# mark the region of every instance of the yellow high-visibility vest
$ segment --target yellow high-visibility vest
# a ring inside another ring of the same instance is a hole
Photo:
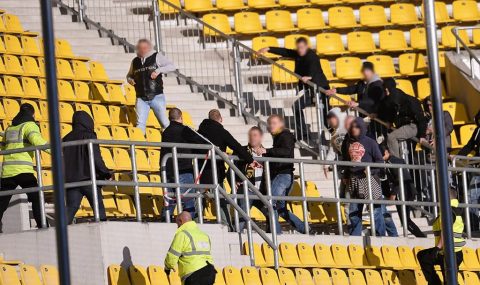
[[[455,217],[453,225],[454,243],[455,248],[455,252],[461,251],[463,246],[467,243],[463,237],[464,225],[463,218],[461,214],[455,213],[457,208],[458,208],[459,202],[457,199],[451,199],[451,206]],[[437,245],[441,237],[441,218],[439,215],[433,223],[433,230],[435,237],[435,245]]]

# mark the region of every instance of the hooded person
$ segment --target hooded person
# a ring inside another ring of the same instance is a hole
[[[65,183],[85,181],[91,180],[88,145],[82,143],[81,145],[69,146],[64,147],[63,153],[65,172]],[[72,120],[72,131],[63,138],[63,142],[78,141],[98,138],[94,130],[94,122],[91,116],[84,111],[78,111],[74,113]],[[94,205],[94,199],[92,187],[90,185],[77,187],[67,189],[66,197],[67,203],[67,215],[68,223],[71,224],[80,206],[83,197],[86,197],[90,205]],[[99,145],[93,143],[93,158],[95,167],[96,179],[101,180],[107,180],[112,178],[111,172],[106,166],[101,155]],[[106,215],[102,197],[101,187],[97,187],[97,193],[99,209],[99,216],[101,220],[106,220]]]
[[[348,138],[344,140],[342,147],[343,161],[362,163],[383,163],[383,157],[376,141],[366,135],[367,128],[362,118],[356,118],[352,123],[348,132]],[[369,182],[366,173],[366,168],[363,166],[346,167],[344,173],[348,183],[348,188],[351,198],[358,199],[369,199]],[[360,236],[362,232],[362,216],[364,204],[351,203],[349,209],[349,214],[350,224],[349,229],[350,235]],[[379,170],[374,168],[371,171],[370,182],[372,193],[372,199],[377,200],[382,199],[382,190],[378,176]],[[376,232],[377,236],[385,236],[385,225],[381,205],[375,205],[374,214]]]
[[[467,144],[459,151],[458,155],[462,156],[466,156],[467,155],[471,152],[473,151],[475,156],[479,156],[480,154],[480,110],[475,116],[474,120],[477,127],[475,129]]]
[[[342,154],[341,149],[343,141],[347,133],[345,126],[345,121],[347,117],[346,113],[341,111],[341,109],[337,107],[330,109],[327,115],[327,121],[328,125],[331,129],[331,134],[329,142],[329,146],[325,160],[331,161],[335,160],[338,155],[340,161]],[[326,172],[328,170],[328,166],[326,164],[324,167],[325,175],[327,175]]]
[[[5,130],[2,143],[2,150],[10,150],[21,149],[27,147],[44,145],[48,142],[41,136],[39,128],[34,119],[35,109],[31,104],[21,104],[19,112],[12,120],[12,125]],[[1,186],[1,191],[15,190],[19,186],[23,188],[39,187],[35,174],[36,172],[33,167],[34,151],[30,152],[20,152],[3,155],[2,171],[0,184]],[[42,215],[39,196],[36,191],[31,193],[27,193],[28,201],[32,203],[32,212],[38,228],[42,228]],[[9,205],[12,195],[0,196],[0,223]],[[44,151],[49,152],[49,150]]]

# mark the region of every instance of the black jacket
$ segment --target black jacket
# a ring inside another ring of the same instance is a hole
[[[385,96],[382,80],[378,79],[368,84],[363,80],[359,81],[354,85],[349,86],[345,87],[341,87],[336,89],[338,94],[346,94],[350,95],[357,94],[357,99],[360,108],[364,109],[367,113],[377,113],[379,104]]]
[[[75,182],[89,180],[91,180],[88,150],[88,146],[86,145],[70,146],[64,147],[63,152],[65,171],[65,182]],[[94,123],[89,114],[83,111],[76,111],[73,116],[72,123],[73,127],[72,131],[63,138],[63,142],[75,141],[89,139],[97,139],[97,135],[94,131]],[[111,176],[111,172],[106,166],[101,155],[99,145],[97,144],[93,144],[93,151],[96,176],[97,179],[109,179]]]
[[[421,103],[417,98],[410,96],[401,90],[396,88],[389,96],[385,96],[381,102],[378,111],[378,115],[379,119],[386,121],[395,125],[396,128],[412,123],[417,124],[417,138],[425,138],[428,121],[424,114]]]
[[[399,169],[389,168],[385,168],[382,172],[382,189],[385,196],[396,195],[400,195]],[[408,169],[404,168],[403,173],[404,189],[405,199],[412,202],[417,194],[413,179]],[[390,157],[386,162],[386,164],[406,164],[405,160],[394,156],[390,156]]]
[[[159,74],[156,79],[151,79],[151,75],[158,67],[156,61],[157,53],[153,53],[153,54],[146,58],[144,64],[139,56],[133,59],[131,64],[133,73],[133,78],[135,81],[135,88],[137,96],[138,97],[144,100],[151,100],[155,97],[153,96],[163,93],[163,85],[162,74]]]
[[[470,152],[474,151],[476,157],[477,156],[478,156],[480,152],[480,127],[477,126],[467,144],[459,151],[458,155],[465,156],[469,154]]]
[[[286,58],[292,58],[295,62],[295,68],[294,72],[301,76],[308,76],[312,77],[311,81],[321,87],[328,88],[329,84],[320,64],[320,60],[316,52],[310,49],[308,51],[304,56],[300,56],[296,50],[289,49],[276,47],[269,47],[269,52],[275,54],[279,55]],[[301,90],[303,87],[303,82],[299,80],[299,86]]]
[[[222,151],[225,152],[228,147],[237,155],[248,164],[252,163],[253,159],[250,153],[249,154],[243,146],[225,129],[222,124],[216,121],[210,119],[206,119],[202,121],[199,127],[198,132],[203,136],[209,140]],[[217,169],[218,181],[220,182],[224,181],[226,169],[225,164],[222,160],[217,160]],[[211,172],[211,164],[212,163],[208,162],[205,168],[205,172]],[[208,142],[200,141],[196,140],[195,142],[200,143],[206,143]],[[203,177],[202,177],[201,181],[209,180]],[[199,165],[204,162],[199,160]],[[206,150],[201,152],[206,154]],[[210,181],[206,183],[213,183]]]
[[[188,127],[182,124],[175,121],[170,121],[170,125],[163,131],[162,136],[162,142],[177,143],[189,143],[197,141],[199,138],[197,134],[192,130]],[[186,158],[178,159],[178,168],[180,174],[185,173],[193,173],[192,159]],[[167,177],[173,179],[174,174],[173,169],[173,158],[168,158],[166,166],[166,171]],[[171,148],[163,148],[161,152],[160,163],[162,162],[163,157],[171,152]],[[191,154],[193,150],[189,149],[181,148],[183,149],[178,149],[177,153],[187,154]]]
[[[267,149],[264,155],[265,157],[288,158],[294,158],[294,154],[295,144],[296,140],[294,136],[290,131],[285,129],[277,135],[273,135],[273,144],[272,148]],[[272,180],[277,174],[293,174],[294,168],[293,163],[286,163],[270,162],[270,175]]]

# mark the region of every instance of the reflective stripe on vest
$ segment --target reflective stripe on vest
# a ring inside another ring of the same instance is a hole
[[[10,128],[7,129],[5,133],[5,143],[25,143],[25,141],[23,138],[23,129],[25,125],[23,123],[20,128],[17,130],[13,130]]]
[[[192,252],[182,253],[183,256],[204,255],[210,255],[210,251],[198,251],[196,250],[196,246],[193,238],[189,232],[187,231],[183,231],[183,232],[189,239],[191,244]],[[208,237],[210,245],[211,248],[210,238]]]
[[[456,233],[454,232],[453,234],[454,238],[463,238],[463,233]],[[434,231],[433,234],[434,232],[434,236],[439,237],[437,236],[441,236],[441,231]]]
[[[31,166],[35,165],[31,162],[25,161],[5,161],[1,164],[5,166],[8,165],[23,165]]]

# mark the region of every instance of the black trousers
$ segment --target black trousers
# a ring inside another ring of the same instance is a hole
[[[12,177],[4,178],[0,179],[0,187],[1,191],[15,190],[19,186],[22,188],[38,187],[38,183],[36,177],[31,173],[23,173]],[[32,203],[32,212],[38,228],[41,228],[41,218],[40,201],[38,191],[33,193],[27,193],[28,201]],[[0,220],[1,221],[5,212],[8,208],[12,195],[7,196],[0,196]]]
[[[210,264],[208,264],[208,265],[198,270],[193,273],[187,278],[185,279],[184,284],[185,285],[213,285],[215,282],[216,275],[217,273],[214,267]]]
[[[444,256],[438,253],[438,248],[430,248],[418,252],[417,257],[426,280],[428,283],[428,285],[442,285],[441,281],[435,270],[435,265],[440,265],[443,276],[445,281]],[[463,262],[463,255],[462,251],[456,252],[457,265],[456,272],[458,272],[459,265]]]
[[[66,197],[67,203],[67,220],[68,224],[72,223],[77,212],[81,204],[81,202],[84,196],[86,197],[93,210],[94,198],[91,186],[83,186],[81,187],[71,188],[67,189]],[[106,221],[106,214],[102,196],[101,187],[97,187],[98,204],[99,212],[99,216],[101,221]]]
[[[411,218],[410,214],[411,212],[411,208],[410,206],[406,206],[406,214],[407,220],[406,222],[408,231],[416,237],[425,238],[426,236],[415,223]],[[403,226],[402,206],[398,205],[396,207],[399,215],[400,221],[401,221]]]
[[[293,106],[294,116],[295,114],[296,138],[299,140],[306,140],[311,139],[305,120],[305,116],[303,110],[307,107],[309,107],[314,105],[313,99],[315,98],[315,91],[311,88],[306,88],[304,95],[300,96],[294,103]],[[328,110],[328,99],[326,95],[320,94],[320,99],[323,105],[323,124],[325,127],[326,123]],[[328,90],[329,88],[327,85],[324,89]]]

